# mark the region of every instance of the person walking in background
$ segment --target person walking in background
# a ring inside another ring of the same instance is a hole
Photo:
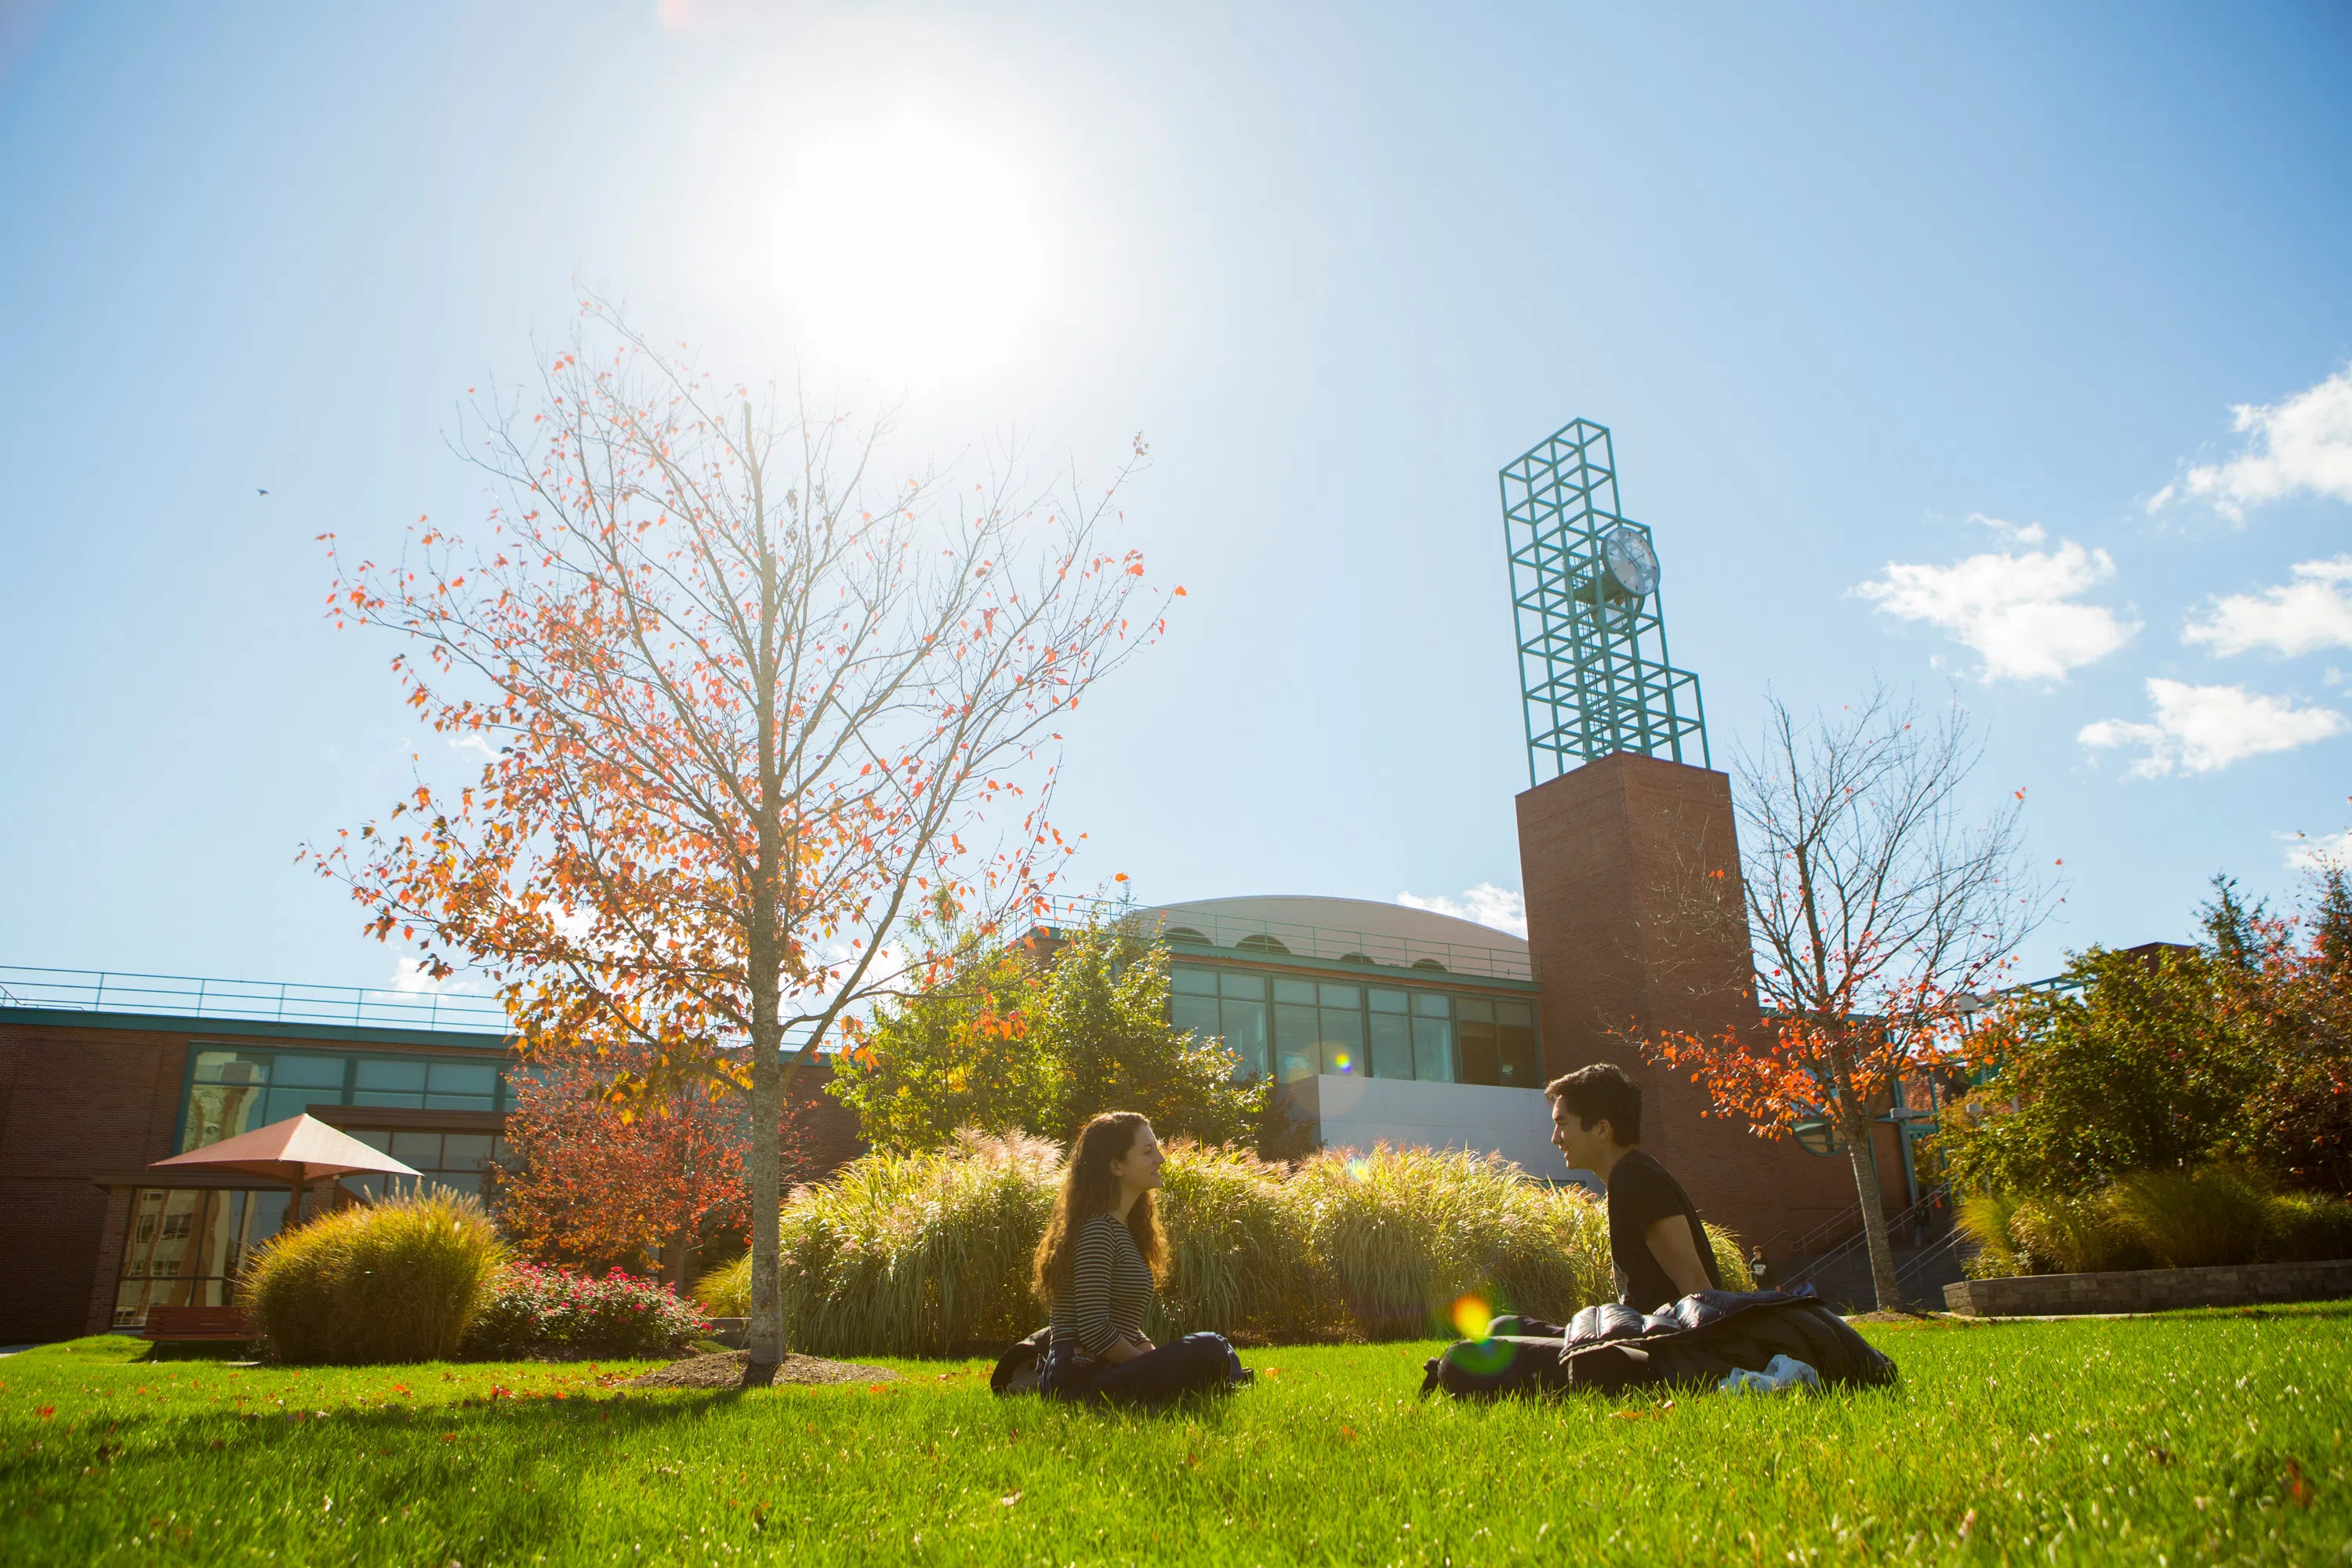
[[[1759,1243],[1752,1250],[1748,1261],[1754,1289],[1759,1291],[1772,1289],[1771,1269]]]
[[[1155,1402],[1192,1392],[1236,1386],[1251,1381],[1230,1344],[1214,1332],[1194,1332],[1166,1347],[1156,1347],[1142,1331],[1168,1253],[1153,1200],[1164,1157],[1147,1119],[1134,1112],[1108,1112],[1089,1121],[1073,1144],[1056,1205],[1035,1254],[1034,1284],[1050,1308],[1051,1337],[1039,1368],[1038,1389],[1045,1397],[1126,1403]]]

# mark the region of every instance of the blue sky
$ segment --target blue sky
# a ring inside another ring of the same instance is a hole
[[[1169,632],[1072,730],[1059,819],[1151,900],[1267,891],[1454,900],[1518,882],[1511,795],[1526,784],[1495,469],[1575,416],[1613,427],[1626,510],[1655,530],[1675,658],[1702,676],[1718,763],[1756,732],[1765,694],[1835,706],[1879,679],[1963,702],[1989,737],[1984,801],[2024,788],[2034,857],[2063,862],[2069,900],[2025,961],[2043,973],[2065,947],[2183,936],[2211,873],[2291,895],[2295,856],[2352,818],[2352,15],[2340,6],[1850,8],[733,5],[11,6],[0,25],[0,460],[15,482],[0,528],[0,963],[385,984],[396,965],[295,848],[386,809],[424,743],[397,703],[385,639],[328,626],[320,531],[389,546],[420,513],[462,527],[486,504],[446,446],[467,386],[521,379],[591,287],[729,376],[800,378],[850,409],[898,405],[900,460],[960,462],[1016,433],[1034,463],[1107,468],[1143,430],[1154,458],[1126,495],[1127,523],[1161,576],[1190,590]]]

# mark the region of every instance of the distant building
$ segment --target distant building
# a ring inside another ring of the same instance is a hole
[[[389,1152],[437,1184],[478,1193],[485,1166],[499,1159],[509,1099],[503,1009],[482,998],[0,968],[0,1342],[47,1341],[140,1325],[150,1305],[224,1305],[245,1252],[278,1230],[289,1197],[284,1186],[231,1173],[183,1172],[163,1181],[144,1165],[305,1111]],[[821,1096],[813,1126],[828,1169],[856,1151],[854,1117]],[[385,1177],[352,1177],[319,1185],[309,1202],[380,1193]],[[798,1079],[803,1093],[818,1089],[822,1075]]]

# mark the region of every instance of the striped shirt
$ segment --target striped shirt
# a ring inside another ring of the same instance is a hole
[[[1144,1321],[1153,1298],[1152,1276],[1125,1225],[1113,1214],[1103,1212],[1089,1216],[1079,1228],[1075,1246],[1071,1288],[1055,1298],[1051,1311],[1052,1342],[1057,1346],[1075,1346],[1081,1353],[1100,1357],[1116,1340],[1142,1341]]]

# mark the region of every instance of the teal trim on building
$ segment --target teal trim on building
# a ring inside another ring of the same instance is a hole
[[[505,1052],[511,1037],[474,1031],[351,1025],[285,1023],[224,1017],[0,1005],[0,1023],[187,1033],[193,1037],[260,1042],[276,1040],[362,1045],[377,1044]]]

